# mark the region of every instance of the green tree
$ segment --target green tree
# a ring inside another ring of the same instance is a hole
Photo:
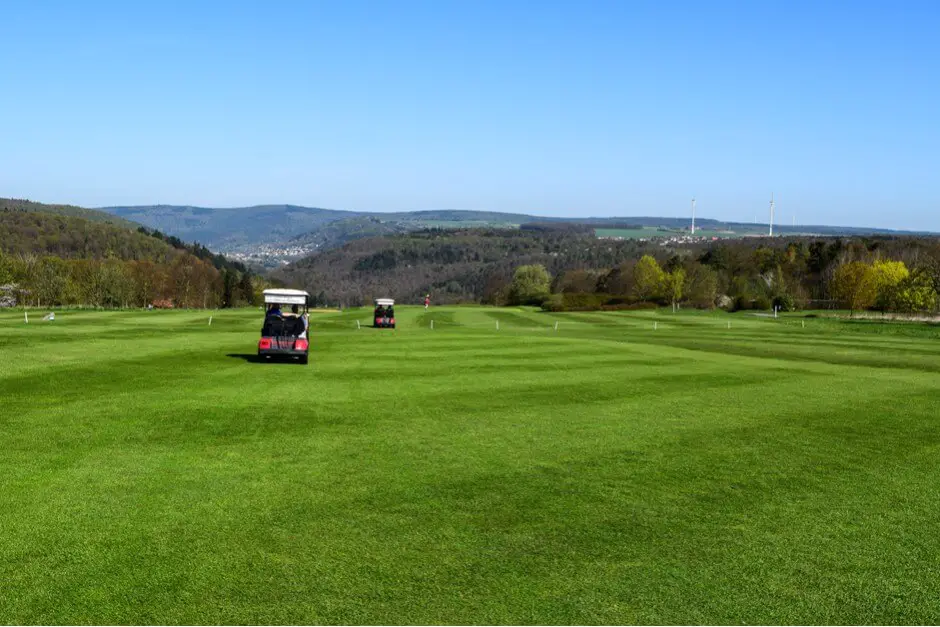
[[[714,307],[718,292],[718,277],[716,272],[708,267],[696,262],[690,265],[687,272],[686,288],[688,301],[695,307],[704,308],[710,308]]]
[[[252,280],[250,274],[247,272],[243,272],[241,276],[238,287],[238,296],[240,300],[248,305],[254,305],[254,288],[252,284]],[[325,301],[325,295],[324,297],[324,303]]]
[[[686,279],[686,273],[683,268],[677,267],[672,271],[664,275],[663,283],[665,296],[669,299],[674,312],[676,310],[684,295]]]
[[[12,260],[3,254],[2,250],[0,250],[0,285],[8,284],[13,280]]]
[[[539,305],[550,293],[551,278],[544,266],[538,264],[521,266],[516,269],[510,288],[510,300],[512,304],[534,304]]]
[[[227,269],[223,269],[221,278],[222,284],[222,297],[221,299],[223,308],[233,307],[236,299],[237,281],[238,281],[236,273]]]
[[[635,262],[627,261],[614,267],[608,272],[604,274],[598,279],[596,291],[622,297],[627,297],[633,295],[634,281],[634,274],[633,270]]]
[[[903,261],[877,261],[871,266],[875,278],[877,294],[875,304],[876,308],[882,311],[895,310],[898,306],[898,290],[902,282],[911,275]]]
[[[598,275],[596,272],[587,270],[571,270],[558,277],[556,281],[555,291],[565,293],[593,293],[596,289],[598,281]]]
[[[662,298],[665,279],[665,273],[655,259],[649,255],[644,255],[637,263],[634,268],[634,296],[641,301],[654,301]]]
[[[165,269],[148,260],[129,262],[128,269],[133,287],[132,292],[132,301],[135,306],[145,306],[161,299],[164,280],[163,274]]]
[[[848,306],[851,316],[855,311],[868,309],[875,303],[878,296],[878,287],[877,278],[872,266],[862,262],[850,262],[836,268],[830,286],[830,290],[832,297]]]
[[[42,258],[37,262],[32,282],[32,287],[36,301],[39,306],[45,305],[50,306],[62,304],[67,291],[69,271],[67,262],[57,257],[47,256]]]
[[[125,263],[118,259],[111,258],[101,263],[99,267],[99,278],[102,290],[102,305],[115,308],[126,307],[134,296],[134,287],[132,278]]]
[[[899,282],[895,294],[895,306],[898,311],[909,313],[925,311],[933,311],[937,305],[938,295],[934,288],[933,281],[929,271],[922,269],[917,269]]]

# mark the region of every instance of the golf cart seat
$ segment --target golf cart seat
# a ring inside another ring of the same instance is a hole
[[[262,330],[262,336],[271,337],[300,336],[304,330],[304,323],[302,318],[293,316],[286,316],[270,315],[265,318]]]

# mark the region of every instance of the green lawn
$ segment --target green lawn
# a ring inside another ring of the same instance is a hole
[[[649,228],[627,229],[615,229],[599,228],[595,229],[595,236],[605,238],[616,238],[633,239],[659,237],[663,237],[678,234],[678,231],[674,232],[666,232],[657,230],[656,228],[651,227]]]
[[[315,314],[310,365],[254,363],[259,311],[204,312],[62,312],[56,321],[23,323],[22,312],[0,312],[0,623],[683,623],[937,623],[940,605],[940,329],[927,326],[768,318],[743,315],[656,312],[544,314],[524,309],[398,308],[399,330],[355,329],[366,310]]]

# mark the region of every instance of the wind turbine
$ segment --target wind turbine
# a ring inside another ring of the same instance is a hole
[[[691,229],[691,235],[694,236],[695,232],[695,204],[696,202],[694,196],[691,201],[691,210],[692,214]]]
[[[769,233],[769,237],[773,237],[773,231],[774,211],[775,205],[773,192],[772,194],[770,204],[770,212]]]

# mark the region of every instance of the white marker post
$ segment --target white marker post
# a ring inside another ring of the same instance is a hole
[[[211,326],[212,320],[212,316],[210,316],[208,322],[208,326]]]
[[[28,324],[28,313],[24,308],[24,315],[25,323]]]
[[[356,321],[357,325],[357,330],[361,329],[361,325],[359,320]]]
[[[801,320],[801,328],[805,328],[805,320]]]
[[[497,319],[496,324],[496,330],[499,331],[499,322]]]
[[[430,324],[430,329],[433,330],[434,328],[434,323],[433,319],[431,319]]]
[[[731,322],[729,320],[727,323],[727,327],[730,331],[731,326]]]
[[[555,331],[559,330],[558,329],[558,323],[559,322],[555,321],[554,328]]]
[[[654,331],[657,330],[657,325],[658,325],[657,321],[654,321]]]

